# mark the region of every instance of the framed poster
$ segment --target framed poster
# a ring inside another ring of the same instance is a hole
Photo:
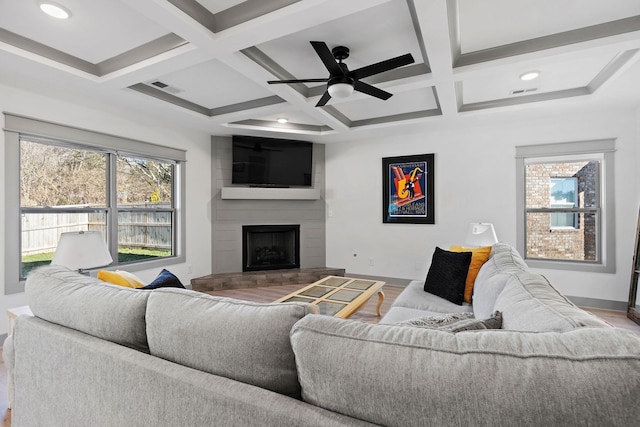
[[[425,154],[397,157],[382,158],[383,194],[383,223],[434,224],[435,201],[434,192],[434,154]]]

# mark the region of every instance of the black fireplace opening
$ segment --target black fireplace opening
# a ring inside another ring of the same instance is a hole
[[[300,225],[246,225],[242,227],[243,235],[243,271],[251,271],[285,269],[300,268]]]

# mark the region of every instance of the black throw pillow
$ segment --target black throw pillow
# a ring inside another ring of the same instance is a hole
[[[458,305],[462,305],[464,298],[464,292],[466,279],[472,256],[472,252],[450,252],[436,247],[432,258],[432,262],[428,272],[424,287],[424,291],[438,296]]]
[[[178,278],[172,273],[165,269],[163,269],[153,282],[140,289],[155,289],[165,287],[185,288]]]

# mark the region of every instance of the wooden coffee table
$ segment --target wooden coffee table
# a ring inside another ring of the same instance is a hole
[[[382,288],[386,282],[354,278],[335,276],[327,276],[277,300],[274,302],[306,302],[317,306],[322,314],[343,318],[347,318],[356,313],[376,292],[378,295],[378,301],[376,309],[377,316],[381,316],[380,308],[385,297]]]

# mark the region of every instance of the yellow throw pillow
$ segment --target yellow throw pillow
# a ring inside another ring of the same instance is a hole
[[[455,252],[472,252],[472,257],[465,283],[464,302],[471,303],[472,299],[474,284],[479,271],[482,266],[490,257],[492,247],[490,246],[478,248],[465,248],[461,246],[451,246],[450,251]]]
[[[131,288],[139,288],[145,286],[137,277],[130,273],[122,271],[115,271],[115,272],[104,270],[98,270],[97,274],[97,278],[102,281],[121,286]]]
[[[116,270],[116,274],[117,273],[121,275],[125,278],[126,278],[129,283],[132,284],[132,287],[137,288],[141,288],[145,286],[146,284],[138,277],[132,273],[126,271],[120,270]]]

